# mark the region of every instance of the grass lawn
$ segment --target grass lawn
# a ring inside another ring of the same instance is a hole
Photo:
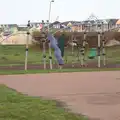
[[[40,98],[36,97],[34,97],[26,96],[13,90],[6,87],[2,85],[0,85],[0,120],[86,120],[88,119],[82,116],[73,114],[66,111],[62,108],[57,106],[57,102],[50,100],[44,100]]]
[[[66,72],[87,72],[102,71],[120,71],[120,68],[108,68],[96,69],[98,68],[92,69],[90,69],[86,68],[88,69],[66,69],[58,70],[60,69],[46,70],[26,70],[28,71],[22,70],[17,70],[19,71],[13,70],[4,70],[0,71],[0,75],[11,75],[14,74],[12,75],[17,74],[34,74],[41,73],[39,74],[46,73],[51,73]]]
[[[25,46],[21,45],[0,45],[0,66],[22,65],[24,64],[25,56]],[[28,59],[28,64],[42,64],[43,62],[43,57],[42,59],[43,54],[43,50],[42,52],[38,47],[37,49],[33,47],[31,47],[29,48]],[[115,46],[117,47],[112,47],[106,48],[107,63],[118,63],[119,65],[120,61],[120,46]],[[78,61],[78,55],[77,57],[78,51],[79,50],[74,49],[74,55],[72,55],[72,48],[67,49],[66,47],[65,52],[65,63],[67,59],[67,63],[72,63],[72,62],[76,63],[80,63],[80,61]],[[49,53],[50,52],[46,51],[47,61],[48,64],[49,62]],[[96,59],[90,60],[91,59],[87,59],[87,62],[92,62],[97,61],[97,56]],[[56,63],[55,56],[54,58],[54,54],[52,51],[53,63]],[[101,58],[102,60],[102,57]]]

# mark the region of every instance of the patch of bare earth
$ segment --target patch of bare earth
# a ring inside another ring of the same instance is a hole
[[[108,72],[90,72],[70,73],[51,73],[47,74],[23,75],[6,75],[8,76],[2,75],[0,77],[0,84],[4,84],[11,88],[13,88],[22,93],[34,96],[42,96],[46,98],[54,99],[59,100],[66,103],[67,107],[72,111],[76,113],[81,113],[88,116],[92,118],[103,120],[120,120],[120,78],[119,71],[115,71],[115,72],[110,71]]]

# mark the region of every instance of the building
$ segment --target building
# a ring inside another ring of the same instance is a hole
[[[18,30],[18,25],[16,24],[1,24],[0,27],[0,31],[4,36],[8,36],[9,35],[17,32]]]

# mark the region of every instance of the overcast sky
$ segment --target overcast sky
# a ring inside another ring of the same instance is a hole
[[[102,19],[111,18],[120,18],[120,0],[54,0],[56,1],[52,4],[51,19],[52,22],[56,20],[57,16],[59,16],[59,21],[63,21],[74,20],[78,21],[82,20],[86,20],[89,16],[92,13],[98,17],[99,18],[104,18]],[[50,0],[0,0],[0,24],[9,24],[13,23],[22,24],[26,24],[28,20],[31,20],[33,22],[37,22],[42,20],[47,20],[48,18],[48,13]]]

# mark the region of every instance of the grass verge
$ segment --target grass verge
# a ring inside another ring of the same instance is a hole
[[[65,109],[55,106],[58,104],[54,101],[50,100],[44,100],[37,97],[34,97],[26,96],[13,90],[6,87],[2,85],[0,85],[0,119],[3,120],[86,120],[88,119],[84,117],[79,115],[76,115],[72,113],[65,111]]]
[[[4,70],[0,71],[0,75],[4,75],[19,74],[30,74],[45,73],[51,73],[66,72],[87,72],[102,71],[120,71],[120,68],[105,68],[97,69],[99,68],[90,69],[86,68],[88,69],[66,69],[58,70],[60,69],[46,70],[26,70],[28,71],[22,70]]]

